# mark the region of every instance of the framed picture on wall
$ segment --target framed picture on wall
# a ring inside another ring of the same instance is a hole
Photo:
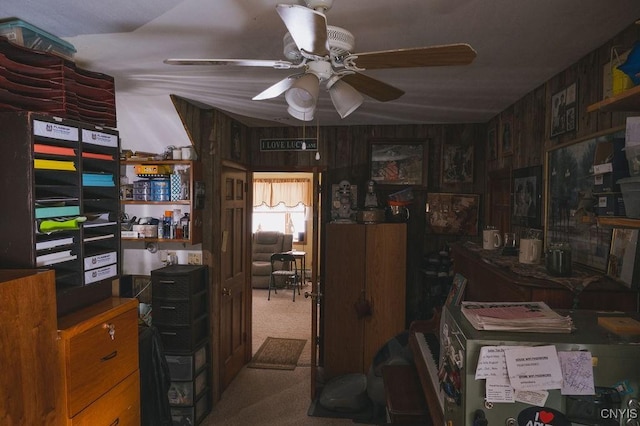
[[[640,252],[638,250],[638,239],[639,229],[629,229],[615,228],[613,231],[607,273],[611,277],[622,282],[625,286],[630,287],[637,288],[639,279],[640,266],[637,266]]]
[[[440,193],[427,193],[427,211],[428,229],[431,233],[438,234],[473,236],[478,235],[479,211],[480,196],[476,194]]]
[[[593,166],[595,151],[598,143],[612,140],[618,137],[624,137],[624,129],[618,129],[557,146],[547,151],[545,171],[547,189],[545,203],[545,243],[560,242],[569,242],[572,252],[572,261],[603,273],[607,272],[612,232],[610,228],[599,226],[595,218],[596,207],[592,191],[594,183]]]
[[[543,190],[542,181],[542,165],[513,170],[512,175],[512,189],[513,193],[512,200],[512,223],[515,225],[533,228],[541,228],[542,216],[542,206],[543,202],[542,195]]]
[[[566,132],[576,130],[576,124],[577,120],[576,113],[577,85],[574,81],[574,83],[553,94],[551,100],[551,137],[557,136]]]
[[[495,126],[491,126],[488,131],[487,136],[487,144],[488,160],[494,160],[498,158],[498,144],[496,130]]]
[[[474,151],[472,145],[453,144],[445,144],[442,149],[442,163],[441,167],[442,173],[442,184],[465,183],[473,183],[474,159]]]
[[[418,140],[376,140],[370,142],[370,179],[381,185],[410,185],[427,186],[427,145],[425,140],[420,139]]]

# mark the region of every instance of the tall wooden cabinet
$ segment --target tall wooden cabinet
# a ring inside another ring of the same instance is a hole
[[[3,209],[0,230],[4,243],[0,247],[0,268],[32,268],[41,267],[55,269],[58,316],[111,296],[111,282],[120,274],[119,183],[119,136],[117,131],[82,122],[60,119],[49,115],[26,112],[0,112],[0,145],[6,148],[6,154],[0,172],[0,203]]]
[[[325,274],[322,281],[323,304],[322,309],[323,344],[323,363],[327,378],[349,373],[367,373],[377,351],[390,339],[405,329],[406,261],[406,223],[382,223],[377,224],[327,224],[325,232]]]

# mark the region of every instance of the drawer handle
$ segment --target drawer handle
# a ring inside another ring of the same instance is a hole
[[[176,336],[178,334],[175,332],[161,332],[162,335]]]
[[[159,280],[159,283],[164,284],[175,284],[175,281],[171,280]]]
[[[117,350],[101,358],[101,361],[107,361],[116,357],[117,355]]]
[[[174,310],[177,308],[174,306],[160,306],[160,309],[169,310]]]
[[[115,418],[117,419],[109,425],[111,426],[115,426],[119,425],[119,418]]]

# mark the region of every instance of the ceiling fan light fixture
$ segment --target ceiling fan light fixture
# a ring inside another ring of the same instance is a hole
[[[341,118],[345,118],[359,107],[364,102],[364,97],[355,88],[341,80],[337,80],[328,87],[329,93],[334,106]]]
[[[289,106],[287,110],[288,113],[294,118],[303,121],[310,121],[314,120],[315,108],[309,111],[303,111],[297,110],[291,106]]]
[[[307,73],[295,81],[291,87],[285,93],[285,99],[290,107],[297,111],[304,112],[312,112],[315,108],[319,93],[319,80],[317,76],[312,73]]]

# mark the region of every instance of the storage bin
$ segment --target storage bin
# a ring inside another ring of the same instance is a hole
[[[72,61],[76,52],[75,46],[45,31],[19,19],[16,19],[0,23],[0,36],[4,36],[10,41],[21,46],[35,50],[52,53]]]
[[[195,406],[187,407],[171,407],[171,413],[172,421],[174,426],[193,425],[199,425],[205,416],[210,410],[209,404],[208,391],[196,402]]]
[[[635,176],[618,180],[617,182],[621,188],[624,200],[625,208],[627,217],[634,218],[640,218],[640,176]]]
[[[165,355],[166,360],[168,365],[171,379],[181,381],[179,380],[187,381],[192,380],[196,375],[207,363],[207,345],[205,344],[192,354],[184,355]]]
[[[163,345],[166,351],[171,352],[191,352],[205,340],[208,334],[208,316],[204,315],[189,326],[175,327],[164,325],[158,327]],[[155,314],[154,316],[154,326],[156,323]]]
[[[201,395],[203,391],[207,388],[207,376],[208,372],[205,368],[193,381],[172,381],[168,393],[168,397],[170,405],[188,406],[193,405],[197,397]]]

